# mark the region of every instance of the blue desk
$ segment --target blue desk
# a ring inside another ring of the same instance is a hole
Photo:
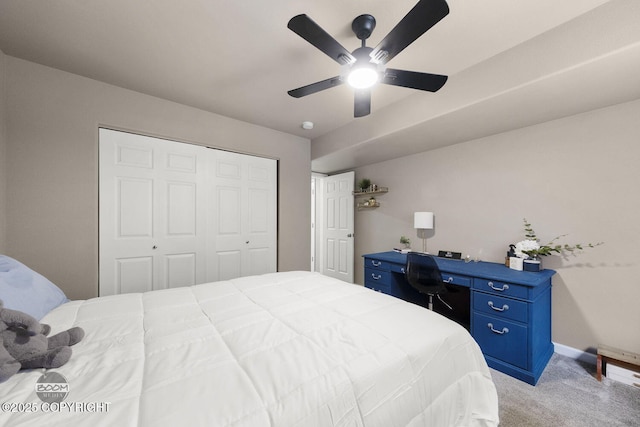
[[[435,257],[445,281],[470,288],[470,332],[481,348],[489,366],[535,386],[555,349],[551,340],[551,279],[556,271],[546,269],[539,272],[525,272],[512,270],[502,264],[486,262],[468,262]],[[365,287],[414,302],[414,294],[404,277],[406,255],[392,251],[365,255]]]

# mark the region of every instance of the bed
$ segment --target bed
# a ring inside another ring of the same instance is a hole
[[[0,425],[22,426],[173,426],[177,425],[236,426],[497,426],[498,422],[497,393],[479,347],[464,328],[438,314],[396,298],[311,272],[283,272],[166,290],[109,296],[80,301],[63,301],[40,320],[52,326],[52,333],[79,325],[87,332],[83,340],[74,346],[70,362],[55,370],[65,378],[70,389],[62,404],[46,406],[35,392],[35,385],[45,370],[23,370],[0,385],[1,400],[15,405],[0,413]]]

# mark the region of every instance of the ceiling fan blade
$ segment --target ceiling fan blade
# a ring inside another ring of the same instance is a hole
[[[310,18],[305,13],[292,17],[288,23],[287,27],[324,53],[341,65],[355,62],[355,59],[348,50],[347,50]]]
[[[371,102],[371,93],[370,89],[361,89],[359,90],[355,90],[354,115],[354,117],[362,117],[370,114]]]
[[[387,68],[384,76],[381,81],[381,83],[427,91],[434,92],[438,91],[447,81],[448,77],[444,75],[417,72]]]
[[[445,0],[420,0],[414,7],[391,31],[375,48],[369,55],[376,61],[384,65],[433,26],[446,16],[449,12],[449,8]]]
[[[296,89],[290,90],[286,93],[293,97],[298,98],[305,96],[340,85],[343,83],[339,76],[335,76],[328,79],[307,85]]]

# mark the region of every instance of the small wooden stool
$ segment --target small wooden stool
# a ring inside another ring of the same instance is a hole
[[[625,366],[625,365],[637,369],[640,367],[640,354],[630,352],[603,345],[599,345],[597,351],[597,372],[596,376],[598,381],[602,381],[603,365],[603,361],[613,360]],[[605,374],[606,372],[606,365],[605,367]]]

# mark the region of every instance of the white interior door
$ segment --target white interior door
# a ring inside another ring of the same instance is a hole
[[[206,273],[205,262],[205,211],[199,208],[199,201],[206,198],[206,175],[200,172],[206,170],[208,150],[203,147],[164,140],[129,133],[100,129],[99,153],[100,157],[99,187],[100,201],[100,286],[99,295],[106,295],[144,291],[191,285],[204,282]]]
[[[353,283],[354,275],[354,197],[353,192],[355,175],[353,171],[337,175],[329,176],[322,179],[323,186],[322,207],[322,250],[323,254],[322,267],[323,274]]]
[[[211,149],[212,156],[211,175],[210,181],[214,183],[210,190],[209,229],[211,234],[208,240],[208,281],[226,280],[237,277],[275,272],[277,267],[276,224],[277,196],[276,192],[277,164],[275,160]]]

